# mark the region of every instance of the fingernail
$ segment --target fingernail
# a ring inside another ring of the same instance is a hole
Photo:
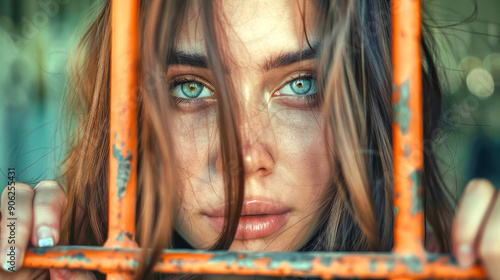
[[[458,255],[457,257],[459,265],[463,267],[468,267],[472,265],[474,260],[474,259],[472,255],[472,249],[470,245],[468,244],[463,244],[459,246],[458,251]]]
[[[47,247],[52,246],[54,245],[54,241],[52,237],[52,232],[50,228],[46,226],[43,226],[39,228],[37,233],[38,239],[38,247]]]
[[[15,272],[16,268],[16,260],[19,256],[18,250],[15,246],[11,246],[7,248],[7,254],[6,254],[3,266],[4,271]]]

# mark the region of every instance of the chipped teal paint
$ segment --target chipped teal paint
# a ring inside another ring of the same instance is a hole
[[[399,98],[394,105],[395,117],[395,122],[399,124],[403,133],[406,134],[408,129],[411,117],[411,111],[408,102],[410,94],[409,91],[409,78],[399,88]]]
[[[139,264],[140,263],[136,260],[134,259],[132,260],[126,261],[127,266],[131,267],[135,269],[138,268]]]
[[[70,252],[76,250],[86,250],[91,249],[97,251],[101,250],[103,251],[108,250],[108,249],[104,247],[84,246],[56,246],[52,247],[33,247],[29,250],[38,255],[43,255],[47,253],[48,252]]]
[[[126,187],[129,180],[132,168],[131,164],[132,158],[131,150],[127,150],[128,157],[124,157],[122,152],[117,146],[116,139],[117,141],[117,134],[115,134],[115,142],[113,145],[113,157],[117,160],[118,164],[117,177],[117,191],[119,201],[123,197],[126,192]],[[125,143],[122,141],[122,149]]]
[[[371,261],[370,262],[370,270],[371,272],[375,272],[377,268],[377,261],[373,260]]]
[[[408,255],[402,259],[403,262],[411,272],[418,273],[422,272],[423,268],[421,261],[416,258],[416,257],[412,255]]]
[[[272,258],[268,266],[268,267],[272,269],[276,269],[284,263],[288,264],[292,269],[302,271],[310,271],[312,268],[312,261],[316,258],[312,255],[301,255],[300,253],[294,252],[295,253],[290,253],[286,255],[279,255]]]
[[[239,253],[231,252],[221,252],[218,254],[216,254],[212,256],[213,257],[208,260],[208,263],[226,263],[228,269],[231,265],[236,264],[240,267],[249,268],[256,268],[254,263],[253,262],[253,258],[250,256],[243,256]]]
[[[282,264],[286,264],[295,270],[307,272],[312,269],[312,262],[317,256],[311,254],[307,254],[299,252],[290,252],[286,254],[277,254],[269,259],[268,268],[273,270],[279,268]],[[235,263],[239,267],[256,269],[254,261],[260,259],[265,259],[269,258],[268,254],[262,253],[253,253],[243,254],[235,252],[219,252],[208,260],[208,263],[225,263],[229,269]],[[330,265],[332,259],[327,257],[329,263],[323,263],[326,265]],[[175,265],[182,265],[178,261]]]
[[[411,207],[411,214],[414,215],[423,210],[422,202],[418,192],[420,184],[420,174],[421,173],[416,170],[414,170],[410,175],[410,180],[412,181],[411,192],[412,196]]]
[[[132,240],[133,239],[133,235],[130,232],[126,231],[121,231],[116,239],[117,241],[122,242],[124,241],[124,237],[127,236],[129,240]]]
[[[42,248],[38,247],[34,247],[30,249],[36,254],[39,255],[43,255],[47,252],[47,248],[43,247]]]
[[[387,271],[390,272],[394,269],[395,265],[395,262],[393,260],[390,260],[386,261],[386,263]]]
[[[410,152],[409,148],[407,144],[405,144],[404,149],[404,155],[407,159],[409,157],[410,153]]]
[[[320,259],[320,263],[324,265],[325,266],[331,266],[332,264],[333,258],[329,257],[323,257],[321,258]]]
[[[81,263],[82,262],[87,263],[91,263],[91,261],[88,257],[87,259],[84,254],[80,252],[70,256],[69,255],[63,256],[58,257],[57,259],[60,261],[66,260],[70,263],[77,262]]]
[[[396,205],[394,208],[394,215],[397,215],[399,213],[399,209]]]

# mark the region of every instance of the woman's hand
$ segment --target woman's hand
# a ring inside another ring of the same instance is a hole
[[[62,214],[66,207],[68,200],[62,187],[56,181],[42,181],[33,188],[29,185],[20,182],[7,186],[2,193],[0,207],[1,216],[0,239],[0,263],[4,269],[0,269],[0,279],[47,279],[50,272],[50,279],[64,280],[89,279],[96,279],[91,272],[83,272],[64,269],[54,269],[46,270],[21,268],[29,242],[36,247],[45,247],[57,245],[60,237],[60,226]]]
[[[489,181],[481,179],[477,179],[469,182],[462,197],[455,216],[452,229],[453,253],[460,265],[467,267],[479,261],[483,264],[490,279],[500,280],[500,197],[494,187]]]

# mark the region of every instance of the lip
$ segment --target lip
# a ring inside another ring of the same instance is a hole
[[[292,209],[274,201],[259,199],[253,199],[251,200],[245,200],[243,203],[242,213],[239,222],[235,237],[236,240],[256,239],[265,237],[271,235],[279,230],[287,223]],[[224,221],[224,213],[225,205],[221,204],[207,213],[203,213],[209,220],[211,225],[218,233],[222,232]]]

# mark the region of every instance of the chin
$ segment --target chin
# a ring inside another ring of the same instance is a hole
[[[293,251],[298,246],[292,246],[291,242],[286,242],[289,240],[281,237],[277,237],[272,239],[260,239],[238,240],[234,240],[229,249],[231,251],[250,251],[254,252],[275,251],[273,252],[282,251]]]

